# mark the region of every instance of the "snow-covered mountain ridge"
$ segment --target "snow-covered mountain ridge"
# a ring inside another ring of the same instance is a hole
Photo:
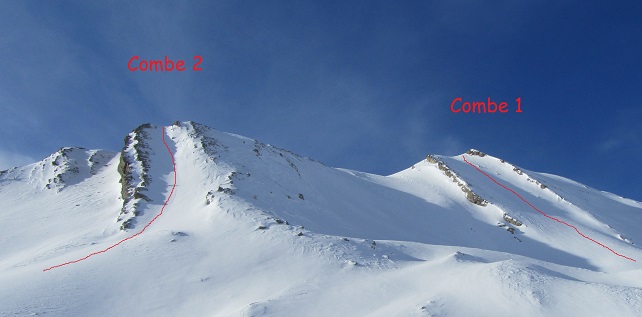
[[[81,262],[43,272],[45,268],[86,256],[137,232],[159,213],[174,182],[172,161],[163,142],[163,128],[145,124],[128,133],[120,153],[66,147],[40,162],[0,172],[0,315],[90,315],[322,316],[506,315],[639,315],[642,310],[642,274],[640,262],[629,261],[582,237],[572,229],[547,218],[465,162],[464,158],[547,214],[575,226],[582,233],[624,255],[642,262],[642,251],[636,243],[642,240],[642,203],[600,191],[559,176],[532,172],[474,149],[455,157],[432,155],[404,170],[387,177],[333,167],[251,139],[223,132],[192,122],[178,122],[165,128],[165,138],[176,160],[176,188],[163,213],[144,233],[112,249]]]

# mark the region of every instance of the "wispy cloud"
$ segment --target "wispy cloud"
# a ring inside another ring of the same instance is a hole
[[[642,126],[639,125],[639,118],[642,117],[642,109],[638,108],[623,108],[618,110],[613,123],[609,124],[609,128],[604,131],[605,133],[603,139],[597,145],[598,149],[603,152],[608,152],[625,150],[627,152],[632,152],[638,154],[642,154]]]
[[[36,160],[28,156],[18,153],[6,151],[0,149],[0,170],[5,170],[13,167],[26,165],[35,162]]]

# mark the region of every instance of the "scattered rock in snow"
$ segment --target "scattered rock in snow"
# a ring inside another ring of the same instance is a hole
[[[431,155],[427,155],[426,158],[426,160],[430,163],[437,164],[439,162],[436,158]]]
[[[474,149],[470,149],[465,153],[473,156],[477,156],[484,157],[486,154],[480,151]]]
[[[487,205],[487,201],[482,198],[467,187],[462,187],[462,189],[466,194],[466,198],[472,203],[481,206],[485,206]]]
[[[275,222],[278,224],[282,224],[289,225],[289,222],[278,218],[275,218]]]
[[[206,205],[207,205],[211,204],[214,200],[215,196],[214,191],[209,191],[206,195]]]
[[[631,244],[634,244],[632,240],[625,236],[621,234],[618,234],[618,238],[621,240]]]
[[[172,242],[176,242],[179,237],[185,237],[190,236],[187,233],[179,231],[172,231],[171,234],[174,237],[169,241]]]
[[[120,230],[124,230],[128,229],[133,228],[134,224],[134,218],[129,218],[122,223],[120,227]]]
[[[32,175],[41,178],[45,183],[43,188],[59,191],[63,190],[66,186],[76,184],[88,177],[95,174],[97,170],[105,165],[105,161],[112,158],[112,154],[104,151],[96,150],[90,150],[80,147],[63,147],[40,162],[38,162],[32,171]],[[13,168],[9,170],[0,172],[0,176],[13,170]]]
[[[512,217],[506,213],[503,214],[503,219],[509,223],[519,227],[520,225],[521,227],[522,223],[513,217]]]
[[[219,186],[217,190],[217,192],[222,192],[222,193],[231,195],[235,194],[234,190],[230,188],[224,188],[220,186]]]
[[[488,202],[473,191],[471,190],[469,185],[465,182],[453,171],[442,161],[437,159],[429,154],[426,159],[429,163],[437,164],[437,168],[442,171],[444,175],[451,179],[453,182],[457,183],[461,190],[465,193],[467,200],[474,204],[481,206],[487,206]]]

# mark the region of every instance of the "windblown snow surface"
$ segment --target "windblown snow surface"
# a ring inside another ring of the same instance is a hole
[[[433,155],[396,174],[384,176],[328,167],[318,162],[248,138],[222,132],[189,121],[165,127],[164,138],[175,157],[177,186],[162,214],[143,234],[83,261],[48,270],[42,270],[98,252],[139,231],[160,211],[174,184],[172,160],[162,141],[164,128],[144,125],[131,132],[121,153],[66,147],[40,162],[0,173],[0,316],[510,316],[642,316],[642,306],[642,204],[553,175],[529,171],[475,150],[453,157]],[[577,228],[581,233],[633,260],[628,260],[583,237],[573,229],[544,216],[465,162],[464,158],[544,212]]]

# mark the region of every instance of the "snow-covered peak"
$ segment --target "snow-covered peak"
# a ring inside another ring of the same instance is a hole
[[[252,316],[275,315],[484,315],[516,313],[527,316],[570,314],[636,315],[642,307],[642,277],[639,270],[642,251],[637,245],[642,239],[638,226],[642,221],[642,204],[553,175],[534,172],[473,149],[454,157],[430,155],[406,170],[387,176],[334,168],[271,145],[188,121],[165,126],[141,125],[126,136],[120,153],[66,147],[40,162],[1,173],[0,180],[0,286],[0,298],[7,299],[0,307],[0,314],[121,315],[193,315]],[[42,269],[72,261],[68,264],[43,273]],[[62,301],[79,305],[56,305]],[[29,299],[39,297],[39,305]],[[59,292],[61,284],[69,289]]]
[[[107,161],[113,157],[114,153],[100,150],[90,150],[80,147],[64,147],[40,161],[26,166],[13,168],[9,170],[0,173],[0,179],[22,179],[26,180],[37,188],[48,189],[58,191],[62,190],[65,186],[74,185],[91,176],[96,174],[98,170],[104,166]]]

